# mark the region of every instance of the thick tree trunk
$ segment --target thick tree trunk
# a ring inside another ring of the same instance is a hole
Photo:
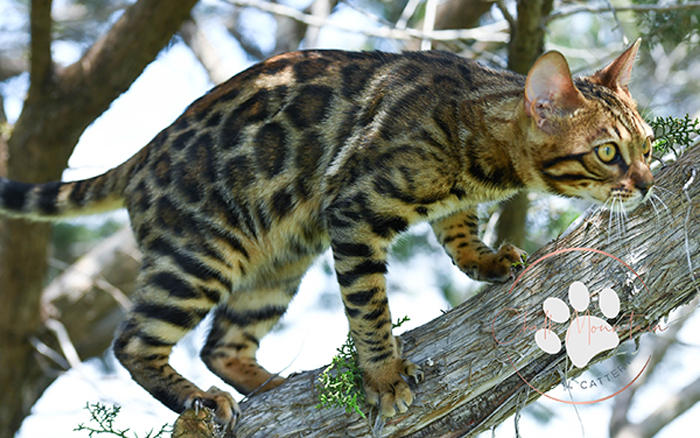
[[[405,343],[405,356],[423,367],[427,378],[415,388],[416,400],[407,413],[391,419],[384,424],[380,437],[446,437],[473,436],[503,421],[516,410],[539,398],[541,394],[561,383],[563,373],[571,378],[611,356],[613,349],[599,354],[584,368],[573,367],[564,350],[552,355],[543,352],[534,341],[534,330],[544,325],[542,304],[547,297],[556,297],[568,304],[568,286],[575,281],[582,281],[592,294],[591,316],[602,316],[595,297],[603,288],[611,287],[621,299],[619,315],[606,321],[615,328],[620,341],[638,338],[645,331],[668,329],[661,320],[672,310],[690,301],[700,289],[700,234],[697,224],[700,219],[700,178],[690,178],[700,162],[700,147],[694,147],[675,163],[659,171],[656,182],[666,190],[657,190],[665,205],[648,203],[628,215],[624,233],[610,220],[609,212],[590,210],[560,238],[531,256],[530,265],[515,282],[488,287],[477,296],[435,320],[402,336]],[[285,385],[242,402],[243,416],[236,437],[370,437],[373,423],[339,409],[319,409],[317,383],[320,369],[291,376]],[[568,324],[554,324],[552,329],[563,341]],[[364,409],[368,418],[375,420],[376,411]]]
[[[536,60],[544,51],[544,43],[545,29],[541,25],[542,19],[551,13],[553,6],[553,0],[532,0],[524,1],[520,0],[517,6],[517,18],[512,26],[508,54],[508,69],[521,74],[527,74],[529,70]],[[496,225],[497,244],[507,241],[521,248],[525,242],[525,226],[529,202],[527,192],[522,192],[503,203],[500,215]]]
[[[39,182],[59,179],[77,140],[87,126],[105,110],[113,100],[126,90],[176,32],[196,1],[141,0],[128,8],[106,35],[101,39],[76,63],[64,69],[56,69],[51,58],[51,0],[33,0],[31,12],[31,47],[30,86],[25,104],[8,142],[7,174],[9,178],[26,182]],[[42,320],[40,313],[40,297],[46,269],[46,252],[50,231],[50,225],[8,220],[0,231],[0,278],[2,285],[0,296],[0,389],[4,395],[0,406],[0,438],[12,437],[31,407],[50,380],[43,377],[35,359],[30,340],[39,330]]]

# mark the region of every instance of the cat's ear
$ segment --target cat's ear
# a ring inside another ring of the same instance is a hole
[[[544,54],[535,62],[528,74],[525,87],[525,111],[536,123],[538,127],[546,132],[549,132],[550,123],[553,119],[571,114],[584,103],[584,99],[580,92],[574,85],[567,61],[561,53],[552,51]]]
[[[594,74],[590,78],[592,82],[602,85],[616,92],[622,92],[629,95],[628,85],[630,80],[632,69],[641,40],[640,38],[622,54],[607,66]]]

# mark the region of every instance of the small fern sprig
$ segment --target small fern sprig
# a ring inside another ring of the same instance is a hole
[[[365,396],[363,386],[362,371],[358,364],[356,346],[349,333],[345,342],[337,350],[338,354],[333,358],[331,363],[321,374],[318,379],[319,403],[316,408],[324,408],[343,407],[347,413],[357,413],[363,418],[367,418],[361,410],[365,403]],[[405,316],[392,325],[392,329],[399,327],[411,319]]]
[[[126,434],[131,430],[129,428],[122,430],[115,429],[114,423],[121,409],[121,406],[115,405],[108,407],[100,403],[89,404],[88,402],[84,408],[89,411],[91,416],[89,423],[95,423],[87,425],[81,423],[73,431],[87,431],[90,438],[96,435],[105,434],[112,435],[119,438],[131,438],[131,436]],[[158,432],[151,431],[143,438],[164,438],[166,433],[172,432],[170,426],[166,424],[162,426]],[[132,437],[139,438],[135,432]]]

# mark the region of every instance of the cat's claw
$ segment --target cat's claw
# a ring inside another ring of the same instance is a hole
[[[188,407],[192,407],[197,415],[201,409],[205,407],[211,409],[214,414],[215,421],[223,427],[225,431],[232,430],[242,415],[242,412],[238,404],[229,393],[212,386],[209,390],[199,396],[193,398]]]
[[[364,387],[366,399],[370,404],[378,406],[381,416],[388,418],[407,411],[414,399],[413,394],[408,384],[403,377],[411,377],[417,382],[421,381],[424,375],[419,366],[405,359],[398,358],[390,361],[384,366],[379,369],[371,371],[367,370],[364,371]]]

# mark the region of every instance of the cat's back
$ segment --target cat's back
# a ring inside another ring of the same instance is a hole
[[[137,230],[142,222],[163,222],[163,218],[172,218],[171,222],[181,224],[190,216],[193,227],[225,216],[256,237],[296,210],[304,210],[306,216],[315,216],[340,180],[327,177],[332,165],[343,168],[348,148],[356,148],[361,139],[373,136],[382,139],[380,149],[410,141],[426,118],[434,125],[457,110],[458,103],[493,88],[503,88],[504,73],[487,69],[473,62],[445,52],[408,52],[402,54],[322,50],[296,52],[279,55],[251,67],[218,86],[196,101],[169,127],[160,133],[139,155],[140,164],[136,167],[126,190],[127,200],[133,225]]]

